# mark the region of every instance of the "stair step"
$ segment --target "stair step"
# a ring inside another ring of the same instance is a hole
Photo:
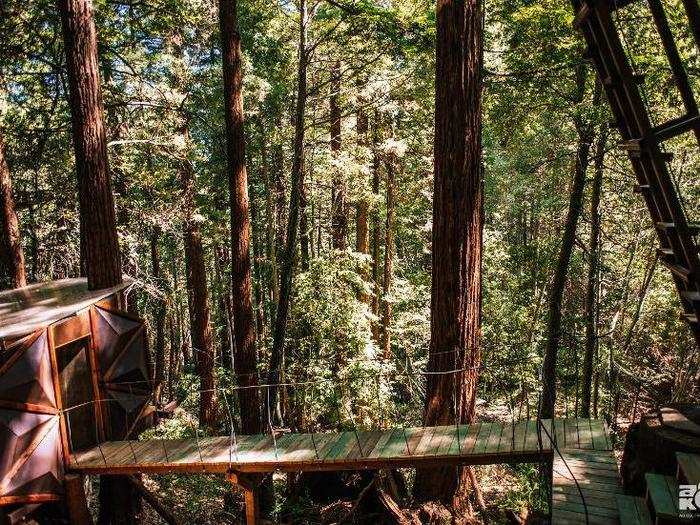
[[[657,228],[665,231],[672,230],[676,228],[675,222],[657,222],[656,224]],[[687,225],[689,231],[691,235],[696,235],[700,234],[700,223],[689,222]]]
[[[700,455],[681,452],[676,452],[678,467],[678,477],[681,481],[696,485],[700,484]]]
[[[693,303],[700,303],[700,292],[692,291],[683,291],[682,293],[681,291],[681,296],[687,301]]]
[[[680,317],[690,324],[698,324],[698,317],[696,314],[688,313],[682,313]]]
[[[688,268],[676,263],[673,250],[669,248],[659,248],[657,251],[661,262],[675,275],[686,283],[690,281],[691,272]]]
[[[646,495],[646,500],[647,504],[652,510],[655,517],[656,523],[684,523],[679,514],[678,500],[679,496],[679,486],[677,481],[673,477],[652,473],[646,473],[645,477],[647,490]]]
[[[616,496],[620,525],[650,525],[653,523],[644,499],[638,497],[623,495]]]

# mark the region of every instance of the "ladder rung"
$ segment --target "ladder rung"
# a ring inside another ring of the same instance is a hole
[[[672,248],[657,248],[657,254],[658,254],[660,258],[664,259],[665,258],[671,258],[675,257],[675,254]]]
[[[692,116],[685,116],[671,120],[652,129],[652,135],[658,143],[672,138],[692,130],[696,126],[700,125],[700,115],[696,115]]]
[[[638,184],[634,186],[633,192],[639,194],[647,192],[650,190],[650,186],[647,184]]]
[[[682,280],[686,282],[690,280],[691,275],[691,271],[687,268],[675,262],[675,257],[671,249],[670,254],[666,251],[670,249],[659,249],[660,257],[660,261],[675,275]]]
[[[700,292],[692,291],[683,291],[682,293],[681,291],[681,296],[687,301],[693,303],[700,303]]]
[[[700,235],[700,223],[688,223],[687,226],[689,231],[691,235]],[[664,230],[671,230],[676,228],[675,223],[671,222],[657,222],[657,228]]]
[[[691,324],[698,324],[698,318],[697,314],[689,313],[681,313],[681,318]]]
[[[583,23],[587,17],[591,14],[592,10],[588,2],[583,2],[581,6],[576,14],[573,23],[574,28],[579,28]]]
[[[610,87],[621,87],[624,83],[621,77],[613,76],[609,76],[603,79],[603,85]],[[643,84],[645,80],[645,74],[632,74],[629,78],[632,83],[639,85]]]

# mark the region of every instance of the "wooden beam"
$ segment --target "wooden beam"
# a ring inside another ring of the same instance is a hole
[[[84,476],[73,474],[67,474],[64,481],[65,491],[65,499],[71,524],[80,525],[93,525],[92,517],[89,511],[85,491],[85,483]]]
[[[236,472],[227,472],[227,478],[232,484],[241,488],[244,492],[245,507],[246,521],[246,525],[257,525],[259,522],[259,513],[258,490],[262,477],[258,476],[251,476]]]

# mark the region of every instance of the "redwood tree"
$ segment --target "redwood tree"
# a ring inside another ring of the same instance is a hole
[[[0,288],[13,288],[26,286],[26,274],[23,250],[21,240],[18,220],[15,210],[9,167],[5,157],[3,137],[0,131]]]
[[[97,53],[97,41],[90,0],[58,0],[58,8],[61,18],[66,61],[78,188],[80,221],[81,261],[90,289],[99,289],[113,286],[122,282],[119,247],[115,219],[114,204],[110,180]],[[140,499],[127,478],[120,476],[102,476],[100,484],[100,523],[107,524],[134,523]]]
[[[240,36],[237,26],[237,0],[219,0],[220,27],[223,55],[224,97],[226,129],[231,231],[231,271],[235,352],[234,371],[237,375],[239,384],[248,387],[257,385],[257,366],[256,339],[253,310],[250,250],[250,229],[248,183],[245,159],[244,119],[242,89],[242,61]],[[247,388],[239,391],[243,432],[249,434],[261,432],[259,394],[257,388]]]
[[[334,170],[332,189],[331,217],[332,223],[332,243],[334,249],[344,250],[347,245],[347,233],[348,225],[345,182],[338,166]],[[336,161],[341,149],[341,110],[340,105],[341,71],[340,61],[336,61],[331,70],[330,120],[330,144],[332,157]]]
[[[480,360],[481,282],[481,260],[483,219],[481,123],[482,59],[482,0],[437,0],[436,100],[434,152],[434,183],[432,253],[431,328],[428,371],[446,373],[429,375],[424,415],[424,425],[442,425],[474,421],[475,398]],[[418,501],[437,500],[451,504],[466,473],[453,468],[418,470],[414,492]]]
[[[96,32],[92,15],[92,0],[57,0],[62,23],[65,51],[74,147],[75,151],[80,215],[81,253],[83,267],[91,290],[105,288],[121,283],[122,277],[119,248],[107,153],[107,145],[103,114],[103,105],[98,65]]]

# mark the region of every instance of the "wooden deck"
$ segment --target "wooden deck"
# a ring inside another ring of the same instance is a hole
[[[583,503],[572,477],[577,480],[585,498],[590,524],[619,524],[614,496],[622,491],[618,483],[617,465],[613,456],[607,430],[601,421],[584,419],[543,420],[543,428],[538,432],[537,421],[522,421],[515,424],[484,422],[471,425],[409,428],[392,430],[279,435],[275,440],[271,435],[237,436],[235,441],[228,437],[210,437],[195,439],[108,442],[72,456],[69,469],[86,474],[121,473],[266,473],[276,471],[315,471],[377,469],[424,466],[538,462],[553,461],[553,507],[552,524],[586,524]],[[553,437],[561,455],[555,451],[548,436]]]
[[[562,453],[563,458],[556,457],[553,464],[552,501],[552,524],[563,524],[586,523],[585,514],[587,510],[590,525],[610,525],[619,523],[616,495],[624,493],[619,482],[618,468],[615,459],[610,452],[598,451],[567,450]],[[585,501],[585,508],[581,496],[581,492]]]
[[[265,473],[275,471],[306,471],[372,469],[447,464],[487,464],[543,461],[552,456],[552,447],[546,432],[538,432],[537,421],[522,421],[515,424],[507,424],[486,422],[469,425],[394,429],[382,431],[351,431],[336,433],[286,434],[273,438],[270,434],[232,437],[212,437],[178,440],[123,441],[108,442],[73,455],[70,464],[72,470],[88,473],[147,473],[170,472],[223,473],[231,471],[250,473]],[[543,423],[550,435],[557,435],[558,447],[608,451],[610,447],[603,425],[598,420],[556,420],[553,433],[550,419]]]

